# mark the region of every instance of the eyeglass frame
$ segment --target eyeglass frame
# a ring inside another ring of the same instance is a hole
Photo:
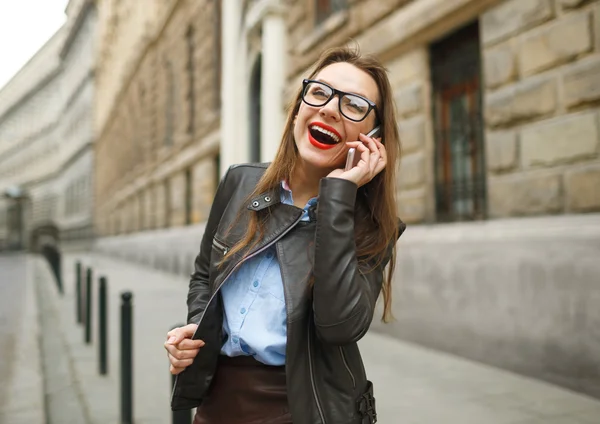
[[[363,122],[373,109],[374,111],[377,122],[380,122],[377,105],[372,101],[363,96],[353,93],[341,91],[322,81],[307,79],[303,79],[303,83],[301,95],[301,100],[308,105],[312,107],[322,107],[326,105],[337,95],[339,99],[338,104],[339,113],[347,119],[354,122]],[[351,95],[362,99],[366,101],[369,108],[362,119],[358,120],[349,117],[341,110],[341,98],[346,95]],[[314,105],[305,101],[305,93],[307,85],[311,83],[316,83],[321,84],[329,88],[332,92],[331,96],[321,105]]]

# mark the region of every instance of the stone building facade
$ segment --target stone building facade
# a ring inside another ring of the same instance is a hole
[[[398,175],[400,215],[410,223],[428,223],[518,216],[591,212],[600,210],[599,108],[600,92],[599,2],[595,1],[544,0],[468,1],[445,2],[429,0],[264,1],[249,1],[224,17],[232,33],[235,20],[243,22],[231,43],[225,45],[224,56],[231,55],[232,64],[224,70],[224,76],[235,90],[224,87],[224,101],[228,101],[227,89],[235,92],[223,110],[223,120],[233,122],[239,114],[239,105],[253,104],[240,93],[251,93],[256,57],[262,58],[263,81],[277,86],[269,93],[262,92],[261,103],[262,116],[272,116],[272,104],[283,108],[307,71],[323,49],[354,39],[362,51],[378,55],[388,67],[395,92],[404,154]],[[224,164],[253,159],[251,152],[230,148],[231,158],[226,151],[241,138],[252,140],[252,129],[224,125],[224,132],[237,130],[236,136],[223,137]],[[271,159],[281,130],[278,126],[271,135],[261,128],[262,160]],[[283,57],[283,50],[287,59],[264,63],[270,57]],[[282,102],[280,86],[288,88]]]
[[[66,9],[67,21],[56,33],[0,92],[0,189],[3,194],[0,204],[0,243],[6,247],[30,247],[34,249],[40,231],[61,242],[63,246],[90,242],[93,235],[92,222],[93,132],[91,116],[94,92],[93,81],[95,22],[96,18],[93,2],[85,0],[71,0]]]
[[[98,132],[96,229],[104,236],[95,245],[100,251],[189,276],[218,177],[233,163],[271,160],[277,148],[288,102],[323,49],[349,42],[380,58],[388,68],[394,90],[403,155],[398,174],[398,213],[409,225],[399,244],[394,287],[396,323],[384,326],[374,321],[373,328],[411,341],[561,384],[600,397],[600,346],[597,339],[600,232],[600,0],[247,0],[146,2],[144,10],[135,12],[136,1],[100,1],[102,38],[96,122]]]
[[[102,0],[98,2],[100,24],[100,43],[97,82],[98,94],[95,121],[98,135],[96,161],[96,227],[100,235],[106,236],[194,224],[206,220],[218,176],[219,157],[220,105],[220,35],[218,2],[207,0],[197,1],[183,0],[138,2],[134,0],[124,1]]]

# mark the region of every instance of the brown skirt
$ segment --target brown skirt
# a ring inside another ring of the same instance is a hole
[[[248,356],[229,357],[220,355],[216,372],[212,383],[207,395],[195,415],[194,424],[292,424],[291,415],[289,411],[287,396],[285,366],[271,366],[265,365]]]

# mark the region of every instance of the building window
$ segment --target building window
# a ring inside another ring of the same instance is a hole
[[[187,67],[188,91],[187,95],[188,107],[188,119],[187,132],[190,136],[194,134],[195,110],[195,83],[194,79],[195,71],[195,58],[195,45],[194,40],[195,32],[193,27],[189,26],[186,33],[187,55]]]
[[[172,62],[169,60],[165,60],[164,64],[166,81],[166,89],[165,114],[165,129],[164,146],[170,146],[173,144],[174,120],[175,94],[175,82]]]
[[[171,215],[171,193],[170,180],[166,179],[164,183],[164,218],[163,227],[166,228],[170,227]]]
[[[259,55],[254,64],[251,75],[250,85],[249,108],[250,130],[250,162],[260,162],[261,158],[261,150],[260,146],[261,142],[261,81],[262,77],[261,64],[261,55]]]
[[[324,22],[327,18],[336,13],[345,10],[347,7],[347,0],[315,0],[315,23],[318,25]]]
[[[214,178],[215,183],[214,186],[214,191],[216,195],[216,190],[221,180],[221,162],[220,153],[217,153],[214,158],[214,172],[215,170]]]
[[[145,209],[146,204],[145,201],[146,192],[142,190],[139,194],[138,199],[138,219],[139,223],[138,226],[138,230],[143,230],[147,229],[147,227]]]
[[[192,176],[192,169],[187,169],[185,173],[185,225],[192,225],[193,192],[192,187],[193,183]]]
[[[481,100],[481,82],[479,28],[476,22],[461,29],[431,46],[430,51],[435,139],[436,212],[438,221],[457,221],[483,219],[486,215],[486,190]]]
[[[220,0],[214,3],[214,16],[213,25],[214,37],[213,56],[214,64],[213,68],[214,72],[214,91],[215,99],[214,104],[216,109],[220,111],[221,105],[221,59],[222,39],[221,16],[222,1]]]

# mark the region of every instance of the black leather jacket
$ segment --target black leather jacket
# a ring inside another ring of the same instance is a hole
[[[251,249],[250,257],[275,244],[281,270],[287,311],[286,369],[288,400],[294,424],[360,424],[376,422],[371,384],[367,379],[357,342],[367,331],[373,318],[376,299],[380,293],[384,267],[388,263],[395,240],[391,240],[387,255],[375,270],[362,269],[356,258],[354,236],[354,213],[357,185],[343,179],[325,178],[321,180],[317,207],[310,222],[300,221],[303,209],[280,203],[280,192],[264,193],[244,204],[265,171],[266,164],[232,166],[218,187],[191,278],[188,296],[188,323],[198,323],[198,328],[193,338],[206,341],[193,363],[177,376],[171,401],[172,410],[195,408],[200,405],[213,377],[223,340],[222,330],[223,310],[219,288],[240,264],[246,251],[239,252],[219,266],[226,252],[243,237],[247,228],[248,209],[257,210],[269,209],[266,231],[262,242]],[[310,276],[314,276],[314,286],[309,285]],[[405,226],[399,221],[400,234]]]

